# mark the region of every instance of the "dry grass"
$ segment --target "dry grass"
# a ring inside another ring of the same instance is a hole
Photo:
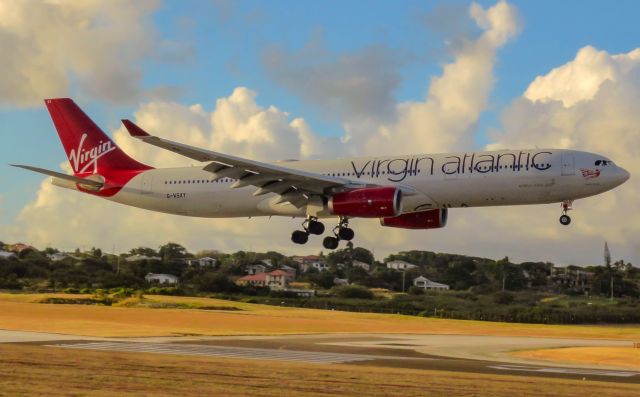
[[[180,335],[185,334],[212,335],[260,335],[318,333],[417,333],[582,338],[640,340],[640,326],[560,326],[529,324],[497,323],[476,321],[437,319],[400,315],[357,313],[309,309],[289,308],[260,305],[205,298],[150,296],[145,298],[155,302],[178,303],[207,306],[238,307],[240,311],[165,309],[46,304],[29,303],[51,296],[42,294],[24,295],[0,294],[0,329],[23,330],[93,336],[115,336],[119,337]],[[55,294],[56,297],[77,297],[78,295]]]
[[[530,359],[543,360],[573,364],[593,364],[605,366],[612,366],[629,369],[640,370],[640,349],[630,347],[575,347],[552,349],[530,350],[517,352],[513,355]]]
[[[444,395],[467,396],[575,396],[596,395],[606,397],[640,395],[640,385],[586,381],[532,378],[516,376],[473,374],[346,365],[321,365],[212,358],[171,356],[158,354],[82,351],[36,346],[14,345],[0,345],[0,396],[29,396],[36,395],[59,396],[135,396],[179,396],[184,397],[208,395],[215,396],[373,396],[440,396]]]

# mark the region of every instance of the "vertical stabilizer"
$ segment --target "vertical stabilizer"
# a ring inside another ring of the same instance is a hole
[[[75,103],[72,99],[65,98],[46,99],[45,102],[75,175],[83,175],[97,173],[103,174],[119,170],[144,171],[152,168],[131,158],[117,146]]]

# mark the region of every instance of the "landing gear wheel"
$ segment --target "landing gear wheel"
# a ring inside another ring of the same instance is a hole
[[[324,224],[316,220],[310,220],[307,225],[307,229],[310,234],[319,235],[323,234],[325,230],[325,228]]]
[[[338,231],[338,235],[341,240],[350,241],[354,238],[355,234],[352,228],[344,227],[344,228],[340,228]]]
[[[562,215],[559,219],[560,223],[565,226],[569,225],[571,222],[571,218],[567,215]]]
[[[323,246],[327,249],[333,250],[337,248],[339,244],[339,240],[335,237],[328,236],[324,238],[323,242]]]
[[[296,243],[297,244],[303,244],[307,243],[308,239],[308,233],[304,231],[298,230],[297,230],[292,233],[291,238],[292,242]]]

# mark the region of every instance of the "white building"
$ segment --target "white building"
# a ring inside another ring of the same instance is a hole
[[[309,262],[301,264],[301,268],[302,272],[306,272],[313,268],[320,272],[325,271],[329,269],[329,266],[323,261],[317,261],[313,262]]]
[[[449,285],[434,282],[430,280],[423,276],[419,276],[413,280],[413,285],[419,288],[426,290],[449,290]]]
[[[2,251],[0,251],[0,258],[5,259],[16,259],[18,258],[16,254],[12,252]]]
[[[357,260],[353,260],[352,264],[354,267],[358,267],[363,269],[367,272],[369,272],[371,268],[371,265]]]
[[[389,269],[393,269],[402,271],[417,268],[417,266],[408,262],[400,260],[394,260],[386,263],[386,267]]]
[[[167,284],[176,284],[179,282],[179,278],[177,276],[169,274],[161,274],[149,273],[145,276],[145,280],[150,283]]]
[[[272,290],[283,290],[287,288],[289,282],[294,280],[290,273],[282,270],[276,270],[266,274],[266,285]]]
[[[47,255],[47,256],[51,261],[56,262],[61,261],[69,257],[68,255],[63,253],[57,252],[58,253],[48,254]]]
[[[267,266],[261,263],[257,264],[248,265],[245,270],[248,275],[254,275],[262,273],[265,273],[267,270]]]
[[[217,259],[209,257],[203,257],[201,258],[193,259],[189,259],[187,263],[191,266],[207,267],[213,267],[217,264]]]
[[[337,286],[344,286],[349,285],[349,283],[348,279],[334,278],[333,283]]]

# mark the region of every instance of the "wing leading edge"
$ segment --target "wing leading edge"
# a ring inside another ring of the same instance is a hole
[[[139,139],[146,143],[159,147],[201,162],[211,162],[202,169],[213,174],[216,179],[225,178],[237,179],[232,188],[238,188],[249,186],[258,187],[253,196],[274,193],[280,196],[275,204],[289,202],[299,208],[305,205],[312,196],[331,195],[339,191],[368,186],[344,178],[327,176],[315,173],[252,160],[195,147],[150,135],[145,131],[129,120],[121,120],[132,137]]]

